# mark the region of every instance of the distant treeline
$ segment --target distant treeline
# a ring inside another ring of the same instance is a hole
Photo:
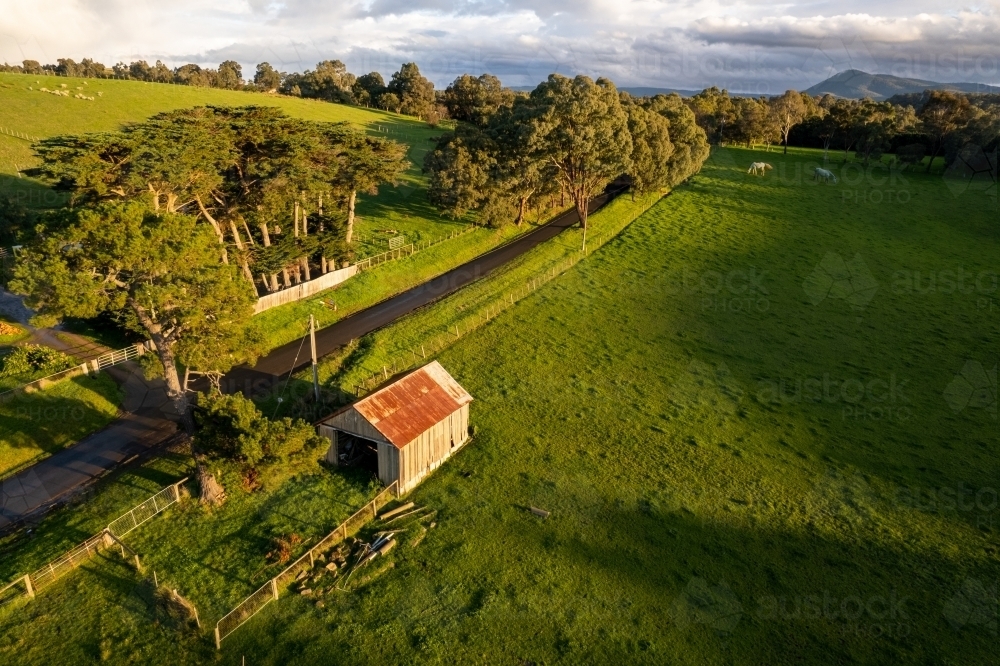
[[[731,97],[727,91],[712,87],[684,100],[711,143],[756,146],[788,145],[823,148],[827,155],[831,148],[866,163],[891,153],[902,163],[919,163],[927,157],[943,156],[949,165],[972,146],[981,151],[996,150],[1000,133],[1000,94],[968,94],[937,90],[897,95],[885,101],[842,99],[828,94],[820,97],[792,91],[773,97]],[[496,77],[462,75],[444,90],[435,90],[434,84],[422,75],[416,63],[404,63],[387,83],[378,71],[356,76],[340,60],[325,60],[306,72],[279,72],[266,62],[258,64],[252,79],[244,79],[240,63],[225,60],[215,70],[190,63],[173,69],[158,61],[152,66],[145,61],[121,62],[110,68],[89,58],[79,63],[65,58],[47,66],[30,59],[19,65],[0,65],[0,71],[79,77],[115,78],[241,90],[261,91],[373,107],[414,116],[435,124],[446,117],[480,126],[497,109],[514,105],[516,99],[526,99],[530,94],[504,88]]]
[[[767,145],[778,144],[822,148],[826,156],[831,149],[842,152],[845,160],[853,153],[855,159],[866,164],[890,153],[902,164],[918,164],[929,155],[928,172],[935,157],[943,156],[947,166],[959,159],[983,161],[992,159],[987,167],[996,173],[996,159],[984,157],[996,150],[1000,141],[1000,94],[968,94],[937,90],[897,96],[885,101],[843,99],[828,94],[818,97],[790,90],[778,97],[742,98],[730,97],[727,91],[712,87],[686,100],[711,142],[719,144]]]

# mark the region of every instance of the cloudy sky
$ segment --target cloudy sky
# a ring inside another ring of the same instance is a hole
[[[4,0],[0,5],[0,60],[53,62],[60,57],[92,57],[108,65],[121,61],[160,59],[173,66],[189,62],[213,66],[225,58],[243,62],[245,74],[263,60],[284,71],[301,71],[324,59],[342,59],[355,74],[376,70],[388,76],[401,62],[413,60],[437,85],[445,85],[461,73],[495,73],[509,86],[533,85],[552,72],[610,76],[618,85],[694,88],[716,85],[740,92],[773,93],[792,87],[805,88],[840,70],[851,68],[940,81],[1000,82],[1000,0],[984,0],[964,6],[943,0],[819,0],[790,2],[781,0],[578,0],[569,3],[552,0],[312,0]]]

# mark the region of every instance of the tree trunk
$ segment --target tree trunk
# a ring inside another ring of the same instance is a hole
[[[285,288],[289,288],[291,285],[291,281],[287,267],[282,268],[282,272],[284,283]]]
[[[176,365],[176,361],[173,350],[173,343],[160,334],[160,327],[147,316],[137,313],[141,322],[146,329],[156,349],[157,355],[163,366],[167,395],[180,419],[181,425],[188,434],[193,433],[194,427],[193,419],[187,395],[182,386]]]
[[[516,222],[516,226],[520,227],[524,221],[527,198],[522,196],[519,202],[519,211],[518,216]]]
[[[299,235],[299,203],[296,201],[294,204],[294,223],[293,234],[296,239]]]
[[[349,245],[352,241],[354,220],[355,218],[356,190],[352,190],[348,202],[348,214],[347,219],[346,242]]]
[[[244,229],[248,237],[248,245],[255,245],[255,241],[245,219],[241,215],[241,222]]]
[[[218,223],[214,218],[207,210],[199,196],[194,198],[197,203],[200,211],[209,222],[215,231],[220,244],[224,244],[224,236]]]
[[[582,229],[586,229],[589,210],[588,209],[588,198],[584,190],[582,188],[574,192],[574,203],[580,219],[580,225]]]
[[[300,258],[300,263],[302,267],[304,273],[305,281],[311,281],[311,274],[309,266],[307,257],[304,256]]]
[[[940,142],[935,142],[935,148],[930,156],[928,166],[925,173],[930,173],[933,162],[936,156],[940,149]]]
[[[269,234],[268,229],[266,224],[261,223],[259,226],[260,230],[261,228],[263,241],[265,247],[270,247],[271,243]]]

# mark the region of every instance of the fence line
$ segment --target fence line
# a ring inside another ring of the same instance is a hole
[[[34,380],[23,385],[8,390],[0,394],[0,402],[5,402],[21,392],[32,392],[38,390],[43,390],[55,383],[78,376],[96,372],[138,357],[155,348],[150,340],[145,343],[137,343],[123,349],[111,351],[94,358],[79,365],[75,365],[68,369]]]
[[[359,382],[354,384],[354,394],[358,397],[372,391],[397,373],[413,368],[425,361],[427,357],[439,353],[462,337],[486,324],[504,311],[535,291],[540,287],[566,272],[584,258],[619,233],[647,211],[648,207],[633,213],[628,221],[615,230],[611,230],[592,236],[588,247],[577,251],[571,256],[545,268],[538,274],[530,279],[521,287],[507,293],[465,319],[463,330],[458,323],[452,324],[444,333],[419,344],[419,355],[415,349],[410,349],[408,356],[394,358]]]
[[[185,478],[163,489],[142,503],[134,507],[128,512],[108,524],[107,531],[117,538],[121,538],[180,500],[180,485],[187,481],[189,477]]]
[[[370,269],[385,262],[410,256],[416,252],[466,233],[474,229],[474,225],[468,225],[466,228],[443,237],[404,245],[360,260],[353,265],[329,272],[317,278],[272,292],[259,297],[254,307],[254,315],[274,307],[301,300],[342,283],[361,271]]]
[[[303,299],[341,283],[354,276],[359,270],[356,265],[331,271],[313,280],[306,281],[294,286],[267,294],[258,298],[254,308],[254,315],[274,307]]]
[[[357,532],[363,525],[377,517],[378,510],[392,499],[399,496],[397,480],[378,493],[371,501],[342,523],[277,575],[270,579],[217,622],[214,632],[217,649],[221,649],[221,642],[260,611],[270,602],[278,599],[280,587],[290,582],[307,563],[309,568],[314,566],[315,556]]]
[[[436,244],[450,240],[474,230],[476,226],[470,224],[460,230],[452,232],[445,236],[411,243],[390,249],[385,252],[367,257],[357,262],[358,270],[365,270],[390,260],[397,259],[405,256],[409,256],[418,251],[426,249]]]
[[[121,548],[124,558],[126,549],[135,559],[135,565],[139,567],[138,554],[120,541],[121,537],[180,500],[179,486],[188,480],[185,478],[161,490],[148,499],[113,521],[99,533],[89,538],[54,560],[32,573],[19,577],[0,590],[0,604],[4,603],[3,595],[23,584],[25,588],[24,594],[29,598],[34,598],[36,592],[46,588],[94,556],[102,549],[117,545]]]
[[[413,348],[408,356],[393,359],[354,386],[354,394],[359,397],[365,393],[370,392],[396,374],[421,364],[430,355],[439,353],[462,337],[486,324],[500,314],[545,284],[566,272],[586,256],[582,250],[574,255],[544,269],[538,274],[530,279],[521,287],[507,293],[464,320],[464,329],[457,323],[446,332],[421,344],[419,355]],[[606,239],[607,234],[601,234],[592,238],[593,247],[600,247]]]
[[[18,132],[9,128],[0,127],[0,133],[5,135],[10,136],[31,142],[41,141],[40,137],[33,136]]]

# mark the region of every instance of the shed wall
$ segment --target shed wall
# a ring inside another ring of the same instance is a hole
[[[422,433],[400,450],[389,442],[354,409],[346,410],[318,425],[318,433],[332,442],[327,455],[327,461],[338,463],[338,430],[376,442],[378,454],[378,477],[383,484],[388,485],[398,480],[401,492],[407,492],[417,485],[421,480],[468,441],[469,405],[466,404]]]
[[[399,465],[399,482],[401,491],[405,492],[413,488],[428,474],[435,469],[468,440],[468,404],[453,413],[424,432],[401,449],[397,450]]]
[[[384,442],[388,440],[358,412],[354,409],[350,408],[326,420],[322,424],[359,437],[377,442]]]

